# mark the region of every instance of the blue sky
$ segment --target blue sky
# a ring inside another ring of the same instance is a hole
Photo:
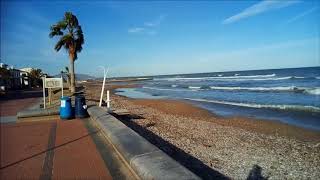
[[[98,67],[102,65],[110,67],[110,76],[125,76],[207,72],[258,69],[283,68],[296,67],[320,66],[320,1],[291,1],[213,1],[208,2],[186,1],[169,2],[159,1],[126,2],[83,1],[40,1],[36,2],[18,1],[1,1],[1,60],[16,67],[38,67],[51,74],[57,74],[65,66],[69,65],[68,55],[65,51],[55,52],[53,48],[57,39],[50,39],[48,35],[50,26],[61,19],[66,11],[71,11],[77,16],[85,34],[85,43],[76,63],[76,72],[99,76],[103,75]]]

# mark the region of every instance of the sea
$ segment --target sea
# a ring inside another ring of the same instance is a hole
[[[306,68],[300,68],[260,70],[220,72],[170,75],[154,76],[149,80],[141,81],[138,88],[123,88],[117,90],[117,94],[133,98],[162,99],[160,98],[182,100],[190,102],[197,106],[204,108],[220,116],[228,117],[232,117],[236,116],[279,121],[288,124],[309,129],[320,131],[320,67],[310,67]]]

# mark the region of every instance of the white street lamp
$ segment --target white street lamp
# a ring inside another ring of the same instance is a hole
[[[106,71],[105,67],[101,66],[98,66],[104,70],[104,76],[103,83],[102,87],[100,100],[99,105],[100,108],[102,106],[102,102],[104,91],[106,77],[108,72],[108,67]]]

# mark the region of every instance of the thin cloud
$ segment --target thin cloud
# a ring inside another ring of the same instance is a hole
[[[257,54],[267,54],[271,52],[282,51],[284,51],[291,48],[298,47],[305,47],[309,45],[314,46],[320,41],[319,37],[311,37],[313,38],[299,39],[282,42],[277,42],[269,44],[259,45],[254,46],[250,47],[232,50],[216,52],[210,52],[212,53],[205,55],[208,57],[200,61],[203,63],[209,62],[213,59],[233,60],[239,58],[251,57],[252,55]]]
[[[312,8],[307,10],[288,20],[286,24],[291,23],[297,20],[302,18],[307,15],[317,10],[318,8],[319,7],[314,7]]]
[[[160,15],[157,19],[153,20],[154,21],[144,23],[144,25],[148,27],[152,27],[159,26],[161,23],[166,17],[166,15]]]
[[[139,27],[133,27],[135,28],[131,28],[127,31],[130,33],[137,33],[141,32],[145,30],[145,28]]]
[[[299,1],[294,0],[288,1],[280,1],[268,0],[264,0],[249,7],[245,9],[241,12],[226,19],[221,23],[224,24],[230,24],[249,17],[253,16],[273,10],[278,9],[279,9],[301,2]]]
[[[156,35],[157,33],[157,31],[153,30],[149,31],[148,30],[147,34],[152,35]]]
[[[166,17],[166,15],[160,15],[159,17],[154,20],[149,22],[145,22],[143,26],[139,27],[135,27],[128,29],[128,33],[142,33],[150,35],[155,35],[157,34],[156,27],[160,26],[160,25]]]

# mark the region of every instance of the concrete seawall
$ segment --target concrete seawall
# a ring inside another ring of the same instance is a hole
[[[88,111],[91,117],[100,127],[106,137],[114,146],[124,159],[131,167],[141,179],[200,179],[200,178],[180,164],[174,160],[165,153],[145,139],[111,115],[107,113],[105,109],[95,106],[88,108]]]

